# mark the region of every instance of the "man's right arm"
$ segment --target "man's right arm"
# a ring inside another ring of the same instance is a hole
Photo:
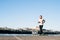
[[[39,20],[38,23],[40,23]]]

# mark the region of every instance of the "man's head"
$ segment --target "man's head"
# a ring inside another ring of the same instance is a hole
[[[42,15],[40,15],[40,19],[42,19]]]

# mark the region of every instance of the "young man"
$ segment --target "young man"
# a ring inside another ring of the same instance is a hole
[[[42,16],[43,15],[40,15],[38,23],[39,23],[40,33],[41,35],[43,32],[42,27],[43,29],[43,23],[44,25],[45,21]]]

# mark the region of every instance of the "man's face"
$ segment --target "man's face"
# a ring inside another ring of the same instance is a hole
[[[42,16],[40,16],[40,19],[42,19]]]

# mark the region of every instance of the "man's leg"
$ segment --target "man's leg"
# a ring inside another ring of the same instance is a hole
[[[40,35],[41,31],[41,29],[39,32]],[[39,28],[40,30],[40,26],[39,24]]]
[[[40,25],[40,31],[42,35],[43,31],[43,29],[42,31],[43,25]]]

